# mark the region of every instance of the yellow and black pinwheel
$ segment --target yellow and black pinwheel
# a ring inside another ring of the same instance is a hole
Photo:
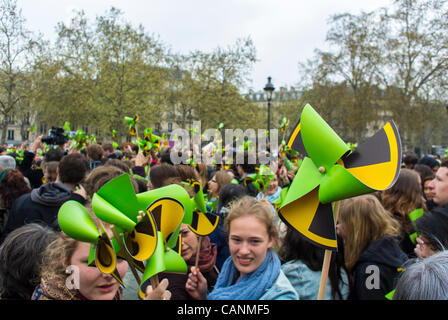
[[[154,255],[147,261],[145,270],[140,284],[138,293],[140,298],[144,300],[146,289],[152,280],[159,272],[180,273],[187,273],[187,266],[185,261],[180,254],[181,252],[181,243],[179,231],[184,215],[184,206],[178,201],[172,198],[160,198],[152,203],[148,208],[148,212],[151,212],[155,219],[157,227],[157,246]],[[173,249],[177,246],[177,250]]]
[[[139,119],[138,115],[137,114],[133,117],[134,118],[125,116],[124,118],[126,122],[129,126],[128,131],[130,135],[137,135],[137,132],[136,125]]]
[[[271,169],[271,168],[265,165],[260,165],[260,166],[256,168],[257,173],[249,174],[244,178],[243,182],[244,186],[251,184],[259,191],[262,191],[266,189],[270,183],[274,180],[275,176],[274,172]]]
[[[194,209],[191,222],[189,225],[190,229],[196,234],[200,236],[206,236],[210,234],[215,230],[218,225],[219,221],[219,216],[212,213],[208,213],[202,187],[200,182],[194,179],[187,179],[188,184],[193,188],[195,195],[192,199]]]
[[[97,227],[93,221],[89,212],[83,205],[76,201],[70,200],[62,205],[58,212],[58,222],[60,227],[63,232],[72,238],[79,241],[91,243],[91,252],[94,252],[94,263],[101,273],[112,275],[122,286],[124,286],[123,282],[116,268],[117,258],[111,241],[102,224],[101,225],[101,232],[99,232]],[[89,265],[93,265],[92,258],[89,258]]]
[[[279,216],[284,222],[292,227],[312,242],[328,250],[337,250],[337,243],[332,202],[364,194],[387,189],[393,185],[398,177],[401,164],[401,144],[398,131],[393,121],[388,122],[376,133],[361,144],[353,152],[347,145],[329,126],[310,105],[306,105],[303,110],[300,119],[288,141],[288,146],[305,156],[301,165],[284,199],[279,207]]]
[[[124,247],[119,249],[126,249],[130,256],[137,261],[145,261],[154,253],[157,243],[156,226],[152,214],[139,204],[137,199],[136,194],[128,174],[123,174],[107,183],[94,194],[92,198],[92,210],[99,219],[113,225],[116,229],[118,234],[123,236],[123,239],[116,239],[124,242]],[[121,256],[126,255],[122,251]]]

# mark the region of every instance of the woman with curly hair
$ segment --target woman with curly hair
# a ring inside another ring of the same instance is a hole
[[[0,233],[2,232],[8,215],[8,212],[11,208],[15,200],[16,199],[23,194],[31,192],[31,188],[25,179],[22,173],[17,169],[4,169],[0,167],[0,221]]]
[[[408,169],[401,169],[399,176],[395,184],[389,189],[382,192],[380,198],[385,209],[388,210],[401,225],[401,235],[400,246],[408,256],[414,256],[414,245],[410,239],[409,235],[415,232],[409,216],[412,211],[422,208],[426,211],[425,199],[422,196],[421,180],[420,176],[416,171]]]
[[[17,169],[10,169],[2,170],[0,167],[0,193],[2,202],[2,206],[7,209],[10,209],[15,199],[22,195],[31,191],[30,187],[22,173]]]
[[[94,266],[89,266],[88,261],[90,244],[72,239],[63,233],[60,233],[59,237],[50,244],[43,254],[41,269],[41,280],[39,285],[33,293],[32,300],[114,300],[121,299],[121,290],[117,281],[110,275],[103,274]],[[117,269],[122,279],[127,271],[127,261],[117,260]],[[79,275],[78,281],[71,282],[69,277]],[[69,272],[73,272],[72,276]]]

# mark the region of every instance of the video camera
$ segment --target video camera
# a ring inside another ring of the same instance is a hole
[[[68,140],[64,133],[64,129],[59,127],[58,128],[52,127],[49,132],[49,134],[47,137],[43,137],[41,140],[42,142],[47,144],[48,145],[61,145],[65,144]]]

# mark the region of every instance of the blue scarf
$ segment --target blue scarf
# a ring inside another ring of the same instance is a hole
[[[280,272],[281,263],[276,254],[270,250],[268,250],[264,262],[254,271],[252,273],[243,275],[233,286],[232,283],[239,272],[234,264],[231,256],[224,262],[223,266],[213,290],[207,297],[208,300],[257,300],[264,294],[267,289],[271,287],[276,280]]]

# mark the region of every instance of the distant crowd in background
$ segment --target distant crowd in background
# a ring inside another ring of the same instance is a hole
[[[325,250],[311,243],[295,230],[282,222],[278,215],[278,200],[282,190],[288,188],[301,164],[301,156],[280,149],[272,178],[264,189],[257,188],[247,177],[257,173],[259,165],[249,163],[247,150],[238,151],[244,153],[244,164],[172,164],[169,145],[145,151],[134,145],[116,146],[111,143],[90,143],[80,150],[63,145],[47,149],[39,138],[14,150],[0,146],[0,299],[57,300],[138,299],[138,284],[123,259],[118,262],[117,269],[126,284],[124,288],[112,277],[87,264],[89,245],[69,238],[59,228],[57,214],[62,204],[69,200],[78,201],[88,208],[93,195],[109,181],[123,174],[128,174],[137,193],[192,180],[199,181],[204,192],[207,211],[220,217],[218,228],[200,241],[187,225],[181,226],[182,256],[188,266],[188,274],[159,273],[161,281],[157,288],[148,287],[145,299],[154,300],[234,299],[239,300],[316,300],[318,293]],[[372,299],[431,300],[448,299],[448,162],[435,154],[422,157],[409,153],[403,156],[402,168],[396,183],[388,190],[341,201],[336,229],[338,236],[338,251],[332,255],[325,296],[329,300],[367,300]],[[66,284],[66,268],[76,264],[80,269],[80,288],[69,288]],[[192,198],[195,192],[188,190]]]

